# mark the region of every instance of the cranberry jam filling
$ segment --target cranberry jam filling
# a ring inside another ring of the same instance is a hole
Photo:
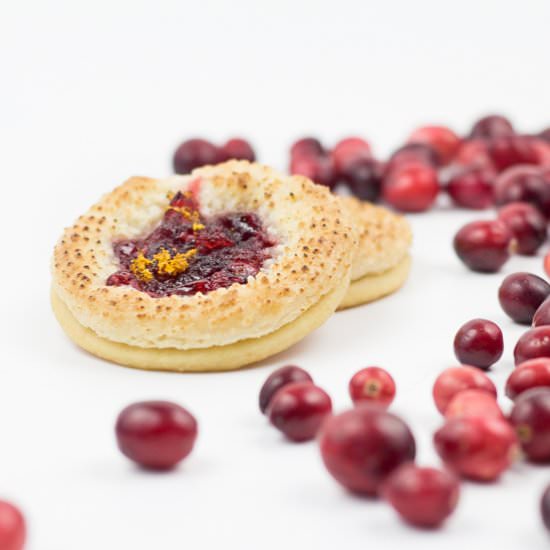
[[[190,193],[177,192],[172,198],[159,226],[143,239],[127,239],[114,242],[114,252],[120,264],[120,269],[108,277],[106,284],[113,286],[129,285],[154,297],[177,295],[189,295],[199,292],[204,293],[224,287],[228,287],[234,283],[245,284],[248,277],[257,275],[265,260],[271,257],[269,250],[275,243],[265,230],[258,215],[248,212],[236,212],[205,218],[200,215],[197,202]]]

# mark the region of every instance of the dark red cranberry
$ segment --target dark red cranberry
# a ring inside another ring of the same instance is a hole
[[[301,139],[297,141],[291,146],[290,153],[291,157],[300,156],[321,156],[325,154],[325,151],[321,143],[318,139],[311,137],[307,137]]]
[[[457,506],[459,497],[459,483],[457,478],[452,474],[444,470],[425,467],[419,467],[413,464],[403,464],[392,473],[384,484],[382,492],[384,497],[405,521],[417,527],[434,528],[443,523],[446,518],[450,516]]]
[[[511,464],[517,452],[518,444],[516,435],[513,429],[507,421],[494,418],[463,416],[449,419],[435,434],[434,439],[436,450],[443,461],[449,468],[461,476],[480,481],[492,481],[497,479]]]
[[[0,501],[0,550],[23,550],[26,538],[26,527],[25,520],[19,509],[9,502],[4,501]]]
[[[454,239],[454,248],[457,255],[467,267],[474,271],[492,273],[499,271],[509,258],[513,241],[513,236],[505,224],[498,220],[487,220],[468,223],[457,232]]]
[[[332,160],[330,156],[296,156],[291,159],[290,170],[291,174],[301,175],[306,177],[318,184],[325,185],[329,187],[333,187],[335,183],[335,175]]]
[[[437,408],[440,413],[444,414],[449,404],[454,397],[461,392],[471,389],[481,390],[486,392],[496,399],[497,395],[497,391],[493,382],[482,372],[477,368],[465,366],[446,368],[437,378],[433,387],[433,397]]]
[[[229,140],[221,147],[220,152],[221,160],[237,159],[238,160],[247,160],[251,162],[254,162],[256,158],[255,152],[249,142],[240,138],[233,138]]]
[[[508,137],[499,137],[490,140],[488,146],[489,153],[494,165],[499,172],[516,165],[537,164],[539,158],[531,144],[531,140],[523,136],[510,136]]]
[[[514,202],[527,202],[533,204],[542,212],[545,217],[550,218],[550,181],[546,179],[544,173],[540,167],[525,165],[511,167],[502,173],[495,179],[495,200],[498,205],[502,205]]]
[[[535,327],[547,325],[550,325],[550,300],[545,300],[539,307],[535,313],[533,317],[532,325]]]
[[[550,294],[550,285],[542,278],[530,273],[518,272],[507,276],[503,281],[498,292],[498,296],[500,304],[505,313],[513,320],[518,323],[525,324],[531,324],[534,315],[537,310]]]
[[[514,351],[514,357],[516,366],[530,359],[533,359],[539,357],[550,357],[550,326],[539,326],[529,330],[521,336],[516,345]]]
[[[541,498],[540,506],[541,516],[544,524],[547,530],[550,531],[550,484],[544,492]]]
[[[411,162],[415,163],[419,162],[434,167],[440,166],[441,160],[439,155],[434,148],[424,143],[408,143],[393,152],[388,161],[388,170],[391,170],[401,165]]]
[[[217,164],[220,160],[220,153],[218,148],[210,142],[206,140],[197,138],[185,141],[178,147],[174,154],[173,163],[174,171],[179,174],[186,174],[190,172],[195,168],[206,165]]]
[[[528,459],[534,462],[550,462],[550,388],[544,387],[536,387],[523,392],[516,400],[510,416],[510,421],[516,430],[523,450]]]
[[[132,404],[124,409],[119,415],[116,425],[116,433],[118,445],[123,454],[143,467],[157,470],[171,469],[191,452],[197,436],[197,422],[191,414],[179,405],[164,401],[146,401]]]
[[[461,143],[461,139],[457,134],[447,127],[441,126],[426,126],[417,129],[409,136],[408,143],[421,143],[427,145],[438,153],[439,158],[443,164],[449,163],[456,153]]]
[[[384,179],[382,189],[383,199],[396,209],[407,212],[421,212],[427,210],[434,204],[439,192],[440,188],[437,172],[433,167],[419,162],[409,162],[390,170]]]
[[[483,319],[474,319],[464,324],[457,332],[454,341],[454,349],[457,359],[462,363],[478,367],[483,369],[487,369],[499,360],[502,355],[504,345],[502,331],[494,322]]]
[[[508,203],[501,208],[498,215],[499,219],[507,225],[515,238],[517,246],[517,253],[524,255],[534,255],[546,240],[547,236],[547,221],[540,211],[534,206],[525,202]]]
[[[483,390],[475,389],[469,389],[457,393],[449,403],[445,411],[445,417],[450,418],[467,416],[504,419],[504,415],[497,402],[495,396]]]
[[[470,134],[470,138],[493,138],[505,136],[514,136],[515,131],[510,121],[505,117],[501,115],[488,115],[476,121],[471,130]]]
[[[268,406],[267,413],[272,424],[278,429],[289,439],[296,442],[308,441],[315,437],[325,417],[331,413],[332,409],[331,399],[325,391],[309,382],[295,382],[285,385],[275,393]]]
[[[494,195],[493,182],[494,174],[490,169],[473,166],[464,169],[452,176],[447,185],[446,189],[454,204],[460,207],[472,209],[484,209],[494,205]]]
[[[350,396],[354,404],[369,403],[379,405],[385,408],[389,407],[395,397],[396,389],[395,382],[389,373],[384,369],[377,367],[367,367],[354,374],[349,383],[349,390]]]
[[[262,386],[259,396],[259,406],[262,413],[265,414],[272,398],[279,389],[288,384],[298,382],[314,382],[310,374],[302,368],[293,365],[289,365],[280,368],[271,373]]]
[[[495,168],[492,160],[490,156],[487,141],[482,139],[475,139],[462,142],[453,160],[455,164],[471,167],[484,168],[493,171]]]
[[[535,387],[550,387],[550,358],[544,357],[532,359],[520,364],[510,375],[507,380],[505,390],[506,394],[510,399],[515,400],[519,395],[528,390]]]
[[[320,449],[324,464],[332,476],[345,487],[354,492],[376,495],[388,475],[401,464],[414,460],[416,452],[415,440],[409,428],[400,418],[377,407],[363,405],[335,416],[327,418],[321,429],[319,436]]]
[[[347,184],[354,196],[362,200],[373,202],[377,201],[381,193],[382,177],[382,169],[380,163],[372,159],[364,158],[359,158],[345,166],[345,171],[340,173],[341,179]]]
[[[372,157],[369,143],[363,139],[358,137],[349,137],[338,142],[332,150],[331,154],[336,173],[341,174],[346,171],[346,167],[359,159],[371,159]]]

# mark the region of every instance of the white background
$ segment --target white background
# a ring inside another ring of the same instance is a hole
[[[391,549],[544,549],[548,544],[537,510],[539,495],[550,478],[549,469],[518,465],[494,486],[465,483],[459,509],[442,531],[426,533],[403,526],[385,504],[349,496],[332,481],[322,467],[315,444],[287,444],[256,410],[259,386],[273,368],[292,361],[310,370],[317,382],[332,394],[337,411],[349,406],[345,388],[352,373],[370,363],[389,368],[399,387],[394,409],[413,425],[422,464],[439,464],[431,445],[431,434],[440,422],[429,393],[437,372],[455,363],[451,339],[461,323],[475,316],[493,318],[505,331],[506,353],[491,375],[501,388],[512,367],[512,347],[523,329],[508,322],[499,308],[495,293],[503,274],[484,276],[467,273],[454,256],[449,242],[459,225],[480,215],[444,209],[411,218],[415,233],[413,273],[403,291],[378,303],[338,314],[299,345],[251,370],[217,375],[174,375],[134,371],[106,364],[74,348],[55,323],[48,304],[49,262],[52,247],[61,230],[105,192],[132,174],[159,176],[169,173],[171,153],[181,139],[200,134],[220,141],[236,133],[251,138],[263,161],[284,169],[287,148],[293,138],[311,132],[331,142],[351,132],[368,136],[381,156],[399,143],[416,124],[441,121],[464,133],[477,115],[502,110],[527,132],[550,124],[549,1],[320,1],[108,1],[3,1],[0,10],[0,118],[2,359],[0,365],[0,496],[16,501],[25,510],[30,526],[29,550],[166,550],[219,548],[241,550],[364,548]],[[195,451],[180,469],[170,474],[141,473],[117,453],[112,426],[119,410],[129,402],[146,398],[174,399],[197,415],[201,431]],[[541,273],[541,259],[512,259],[503,273],[526,269]]]

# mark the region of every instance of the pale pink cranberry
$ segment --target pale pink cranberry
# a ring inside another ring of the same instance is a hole
[[[346,169],[349,164],[359,159],[372,159],[370,144],[363,139],[358,137],[350,137],[341,140],[336,144],[331,153],[333,161],[334,168],[337,174],[342,174]]]
[[[379,405],[384,408],[389,407],[395,397],[396,389],[395,383],[391,375],[384,369],[377,367],[367,367],[354,374],[349,383],[349,390],[350,396],[354,404],[358,404],[367,403]]]
[[[183,142],[177,149],[174,154],[173,163],[174,171],[178,174],[186,174],[190,172],[194,169],[201,166],[216,164],[220,161],[220,152],[218,148],[210,142],[203,139],[195,138]]]
[[[460,137],[448,127],[440,126],[427,126],[416,129],[409,137],[408,143],[422,143],[427,145],[434,149],[438,154],[443,164],[449,163],[456,153],[461,143]]]
[[[445,417],[449,418],[469,416],[477,416],[504,419],[504,416],[496,400],[495,396],[483,390],[477,389],[469,389],[458,393],[453,398],[448,405],[445,411]]]
[[[482,168],[494,171],[494,167],[493,162],[489,153],[488,146],[486,140],[475,139],[462,142],[453,160],[454,163],[464,166]]]
[[[494,173],[489,169],[472,166],[461,170],[452,176],[447,185],[446,189],[454,204],[459,207],[473,209],[484,209],[494,205],[494,191],[493,187]]]
[[[470,138],[491,138],[512,136],[516,133],[511,122],[505,117],[501,115],[488,115],[477,120],[473,126],[470,133]]]
[[[0,501],[0,550],[23,550],[26,538],[26,524],[23,516],[19,509],[9,502],[4,501]]]
[[[499,211],[498,218],[505,223],[512,233],[516,241],[518,254],[527,255],[534,255],[546,240],[547,236],[547,221],[540,211],[534,205],[524,202],[514,202],[503,206]]]
[[[518,365],[508,378],[506,384],[505,393],[510,399],[515,400],[519,395],[528,390],[535,387],[550,387],[550,358],[543,357],[532,359]]]
[[[514,358],[516,366],[530,359],[533,359],[539,357],[550,357],[550,326],[539,326],[529,330],[520,337],[514,349]]]
[[[232,159],[243,160],[247,160],[250,162],[254,162],[256,158],[255,152],[249,142],[241,138],[231,138],[220,149],[220,156],[223,161]]]
[[[291,174],[301,175],[306,177],[318,184],[333,187],[335,183],[335,175],[332,157],[325,155],[316,156],[310,155],[296,156],[291,159],[290,170]]]
[[[482,369],[488,369],[502,357],[504,344],[502,331],[494,322],[484,319],[473,319],[462,326],[455,335],[454,344],[454,350],[457,358],[461,363],[478,367]]]

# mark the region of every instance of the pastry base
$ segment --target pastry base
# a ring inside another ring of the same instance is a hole
[[[407,254],[403,260],[394,267],[382,273],[374,275],[368,275],[351,282],[347,292],[337,310],[346,309],[374,301],[396,291],[403,285],[407,278],[410,270],[411,262],[411,257]]]
[[[324,323],[334,312],[346,293],[349,283],[347,279],[341,285],[323,297],[294,321],[265,336],[243,340],[228,345],[188,350],[149,348],[143,348],[112,341],[99,336],[90,329],[80,324],[54,290],[52,290],[51,297],[52,308],[59,323],[71,340],[80,347],[96,356],[121,365],[140,369],[185,372],[223,371],[237,369],[259,361],[287,349]]]

